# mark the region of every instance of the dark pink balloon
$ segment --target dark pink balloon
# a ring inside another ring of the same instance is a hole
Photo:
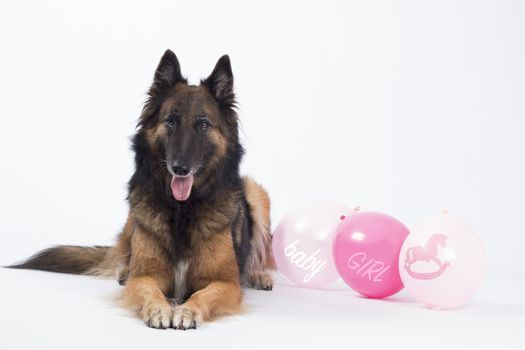
[[[337,228],[333,246],[333,256],[337,270],[344,281],[353,289],[365,296],[373,298],[383,298],[395,294],[404,287],[399,274],[398,263],[400,250],[409,231],[403,224],[394,218],[384,214],[371,212],[359,212],[343,219]]]

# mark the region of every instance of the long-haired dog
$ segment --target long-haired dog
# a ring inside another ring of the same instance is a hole
[[[135,153],[135,171],[129,182],[129,217],[114,246],[110,247],[59,246],[42,251],[22,263],[11,267],[88,275],[117,276],[119,282],[124,285],[123,301],[136,310],[148,326],[156,328],[170,327],[181,329],[195,328],[200,321],[238,311],[242,299],[241,285],[264,290],[272,290],[272,272],[275,268],[270,246],[269,198],[265,190],[251,179],[241,177],[238,169],[244,151],[239,141],[232,72],[229,57],[225,55],[219,59],[212,73],[198,85],[189,85],[183,76],[176,55],[168,49],[160,61],[133,139],[133,149]]]

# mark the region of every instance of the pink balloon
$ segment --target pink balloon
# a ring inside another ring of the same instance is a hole
[[[332,243],[336,228],[340,221],[341,215],[346,215],[350,212],[349,208],[342,204],[334,202],[322,202],[305,206],[288,213],[281,221],[273,233],[272,245],[273,253],[278,269],[282,275],[292,282],[301,286],[319,288],[327,285],[338,279],[339,277],[332,258]]]
[[[414,298],[428,306],[447,309],[459,307],[468,301],[479,288],[483,280],[485,272],[485,255],[483,246],[473,230],[461,221],[451,217],[447,214],[442,214],[421,225],[410,233],[404,243],[400,253],[399,262],[400,275],[408,291]]]
[[[401,290],[403,286],[398,270],[398,259],[400,250],[404,240],[408,234],[408,230],[401,222],[385,214],[369,212],[359,212],[344,219],[338,227],[333,246],[333,253],[336,266],[339,273],[345,282],[353,289],[365,296],[373,298],[383,298],[394,294]]]

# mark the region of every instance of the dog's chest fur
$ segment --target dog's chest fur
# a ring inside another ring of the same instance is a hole
[[[170,213],[169,218],[169,233],[170,249],[173,259],[173,295],[174,301],[178,304],[182,304],[192,292],[194,288],[192,284],[193,279],[191,275],[195,270],[199,268],[200,261],[213,259],[213,256],[203,256],[201,249],[203,242],[212,242],[213,236],[223,232],[230,227],[230,223],[234,218],[216,207],[225,209],[224,204],[222,207],[212,203],[213,206],[207,203],[181,203],[180,205],[176,205]]]
[[[225,234],[231,237],[232,246],[222,245],[218,249],[232,249],[237,259],[239,273],[242,273],[247,254],[250,248],[251,224],[247,205],[242,191],[226,191],[216,196],[167,205],[163,205],[152,198],[146,201],[141,201],[141,192],[132,192],[130,198],[135,219],[143,226],[158,237],[158,242],[163,246],[171,264],[171,290],[167,294],[180,304],[198,287],[195,283],[198,272],[204,266],[210,266],[214,258],[213,254],[208,253]]]
[[[187,275],[189,267],[189,261],[185,259],[181,259],[175,264],[174,273],[174,284],[173,288],[174,292],[173,297],[177,304],[182,304],[185,300],[187,296],[188,292],[188,288]]]

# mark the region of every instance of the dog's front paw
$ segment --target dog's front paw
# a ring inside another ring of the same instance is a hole
[[[166,302],[167,303],[152,303],[143,307],[141,314],[142,319],[143,319],[148,327],[160,329],[164,329],[169,328],[171,324],[171,320],[173,316],[173,310],[170,304]]]
[[[184,304],[175,307],[173,319],[173,328],[181,330],[193,329],[197,329],[197,323],[201,318],[199,312],[190,308]]]

